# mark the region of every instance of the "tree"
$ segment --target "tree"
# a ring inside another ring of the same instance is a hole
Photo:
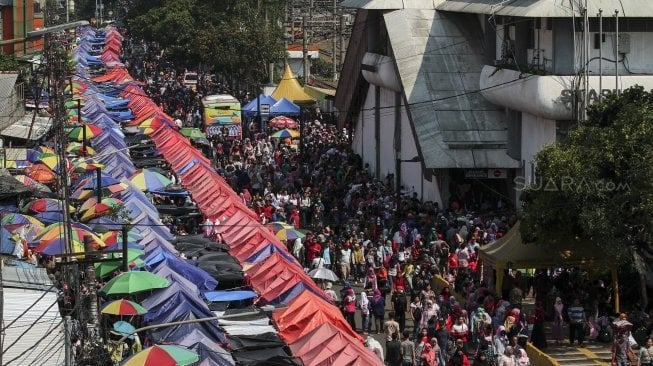
[[[145,40],[158,42],[166,51],[167,57],[179,65],[194,68],[200,63],[208,65],[214,69],[250,82],[265,81],[267,64],[278,60],[283,56],[282,31],[280,20],[283,7],[281,0],[235,0],[226,2],[215,0],[202,1],[196,0],[166,0],[160,1],[136,0],[130,8],[128,26],[130,33]]]
[[[642,257],[650,257],[649,253],[653,253],[653,139],[653,94],[640,87],[634,87],[624,91],[618,96],[612,96],[602,103],[588,108],[588,119],[572,130],[566,141],[547,146],[536,155],[536,184],[525,187],[521,197],[524,204],[524,212],[521,222],[521,234],[525,241],[544,244],[568,240],[592,240],[622,263],[636,259],[640,274],[644,272]]]

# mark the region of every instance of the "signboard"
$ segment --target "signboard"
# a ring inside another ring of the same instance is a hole
[[[268,104],[261,104],[260,106],[260,110],[262,115],[266,115],[269,114],[270,110],[270,105]]]
[[[241,134],[241,125],[228,125],[227,128],[229,138],[234,139],[240,138]],[[206,131],[207,136],[213,136],[218,135],[222,133],[222,128],[226,126],[216,125],[207,126]]]
[[[464,175],[465,179],[503,179],[507,178],[507,169],[468,169],[470,170],[465,170]]]

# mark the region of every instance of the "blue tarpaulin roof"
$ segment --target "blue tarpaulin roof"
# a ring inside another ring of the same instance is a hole
[[[259,104],[257,100],[261,100],[260,101],[260,105],[266,104],[270,106],[270,107],[277,103],[276,99],[270,96],[267,96],[261,93],[259,96],[251,101],[241,108],[241,112],[248,116],[254,116],[258,114]]]
[[[300,114],[300,107],[289,100],[285,98],[282,98],[270,107],[270,114],[273,115],[296,116]]]
[[[209,301],[214,302],[221,302],[236,301],[248,299],[256,297],[258,295],[253,291],[208,291],[203,293],[204,297]]]

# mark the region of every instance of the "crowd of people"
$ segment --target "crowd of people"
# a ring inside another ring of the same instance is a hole
[[[422,202],[416,192],[404,189],[398,197],[392,175],[376,180],[368,166],[351,149],[351,137],[348,132],[305,113],[301,118],[301,137],[296,140],[271,138],[271,129],[246,129],[241,137],[230,136],[226,131],[209,136],[210,145],[204,150],[218,171],[264,223],[284,222],[307,234],[288,243],[288,249],[307,270],[323,267],[334,271],[340,279],[341,292],[336,292],[330,282],[323,283],[324,290],[333,297],[351,326],[365,335],[366,345],[390,365],[468,366],[472,355],[474,365],[503,366],[526,366],[530,363],[526,348],[528,338],[539,349],[547,348],[544,321],[552,321],[552,339],[558,344],[564,340],[563,328],[569,328],[569,342],[584,345],[585,339],[599,339],[600,332],[609,330],[611,291],[601,280],[589,281],[581,270],[540,270],[529,273],[507,270],[501,293],[494,292],[494,277],[477,266],[479,248],[504,236],[516,220],[500,197],[491,205],[486,198],[476,209],[483,212],[470,213],[464,197],[453,195],[444,208],[434,202]],[[162,60],[155,45],[151,45],[147,55],[132,64],[133,73],[145,83],[149,93],[170,115],[183,121],[184,126],[202,127],[201,97],[208,94],[229,93],[246,102],[250,95],[208,78],[201,78],[196,88],[191,89],[181,83],[180,74]],[[534,296],[535,308],[525,310],[522,301],[528,296]],[[373,335],[383,333],[386,343],[383,348]]]

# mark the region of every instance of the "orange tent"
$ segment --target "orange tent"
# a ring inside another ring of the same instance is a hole
[[[289,345],[292,352],[293,356],[299,357],[306,366],[316,366],[324,364],[331,365],[383,365],[379,358],[369,350],[359,341],[342,332],[336,327],[329,323],[324,323],[296,341],[296,342]]]
[[[340,310],[309,291],[305,291],[289,303],[287,308],[275,311],[272,316],[279,331],[279,335],[289,344],[293,343],[324,323],[330,323],[344,333],[347,334],[361,342],[363,341],[362,337],[355,332],[345,320]]]
[[[307,287],[309,287],[319,295],[323,300],[331,302],[329,296],[322,290],[316,286],[314,282],[310,277],[297,273],[293,273],[289,278],[278,277],[271,283],[260,291],[261,298],[268,302],[272,301],[285,293],[297,284],[301,282]]]

